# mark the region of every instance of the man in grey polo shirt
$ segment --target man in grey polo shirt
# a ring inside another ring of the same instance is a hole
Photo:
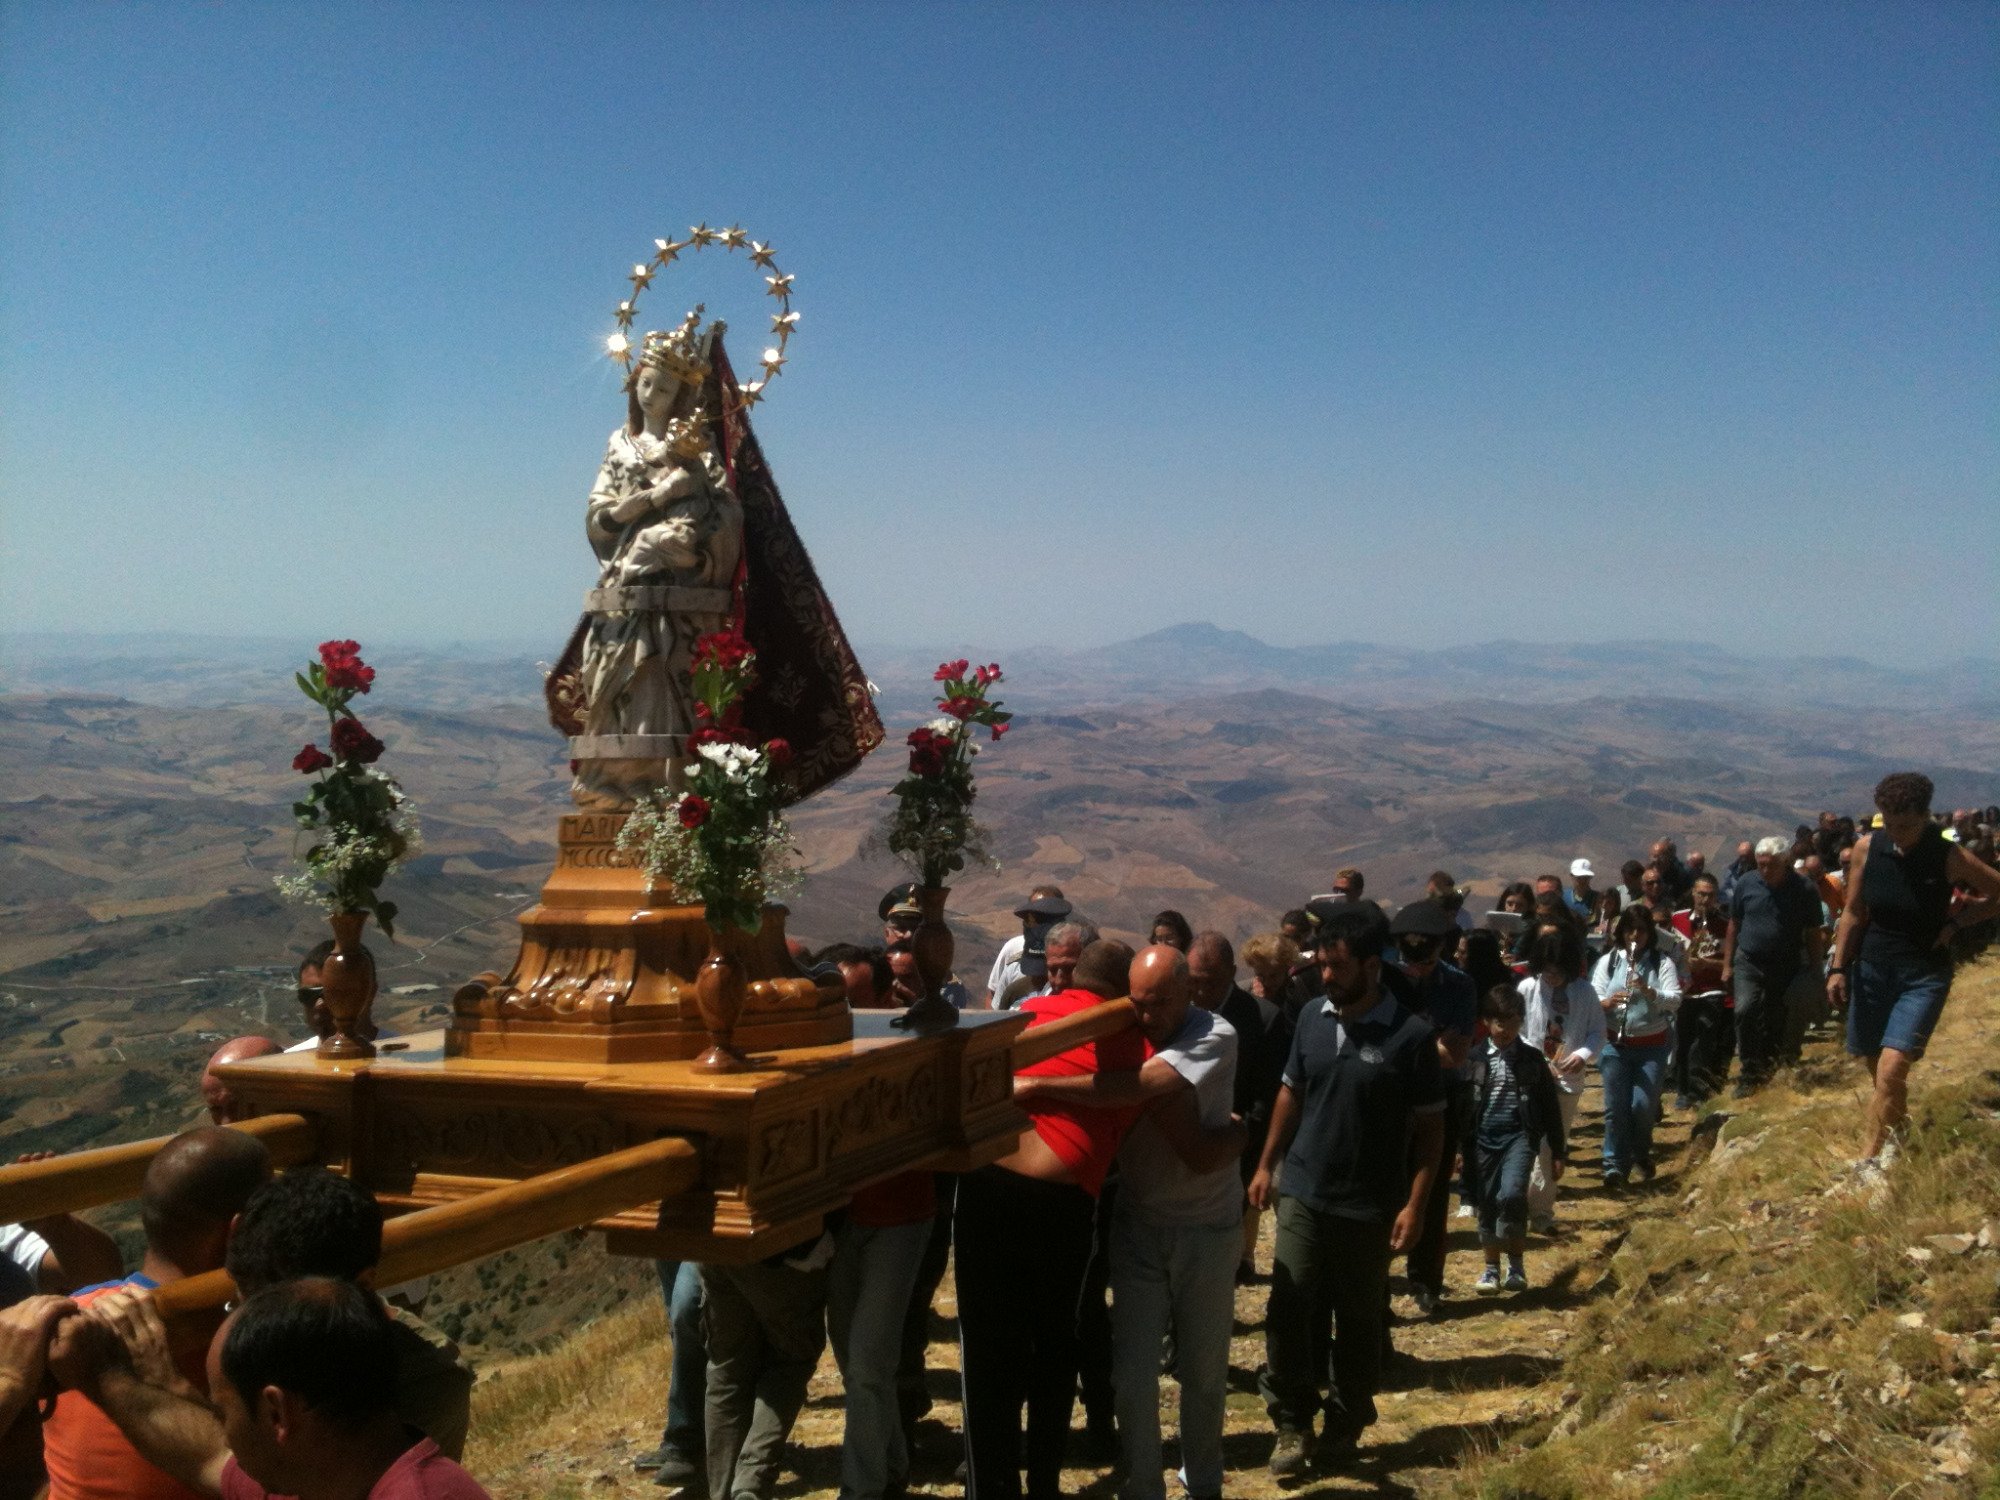
[[[1816,890],[1791,867],[1789,839],[1771,835],[1755,845],[1756,875],[1739,878],[1728,899],[1729,922],[1724,944],[1721,985],[1734,996],[1736,1032],[1741,1069],[1734,1096],[1743,1099],[1767,1082],[1775,1070],[1785,1030],[1786,994],[1807,958],[1817,959],[1823,908]]]
[[[1222,1434],[1243,1202],[1238,1164],[1246,1137],[1241,1120],[1231,1114],[1238,1036],[1222,1017],[1195,1005],[1185,957],[1171,947],[1156,944],[1134,958],[1128,984],[1141,1029],[1156,1051],[1137,1073],[1016,1079],[1016,1099],[1028,1092],[1090,1106],[1146,1108],[1117,1155],[1120,1183],[1111,1230],[1109,1266],[1113,1303],[1112,1353],[1116,1419],[1125,1475],[1119,1491],[1124,1500],[1165,1500],[1159,1409],[1160,1348],[1170,1328],[1175,1338],[1183,1483],[1191,1500],[1209,1500],[1223,1492]]]

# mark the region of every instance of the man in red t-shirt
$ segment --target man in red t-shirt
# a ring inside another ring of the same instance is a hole
[[[1032,1123],[1011,1155],[962,1179],[956,1208],[955,1237],[969,1493],[978,1500],[1009,1500],[1020,1495],[1021,1409],[1027,1403],[1027,1493],[1031,1500],[1055,1500],[1076,1385],[1076,1307],[1089,1257],[1096,1195],[1136,1111],[1094,1109],[1038,1099],[1024,1106]],[[1083,948],[1069,989],[1023,1002],[1030,1029],[1088,1009],[1125,993],[1132,949],[1100,938]],[[1145,1043],[1134,1027],[1021,1069],[1024,1077],[1135,1071],[1145,1061]]]
[[[267,1500],[276,1494],[303,1500],[490,1500],[487,1491],[400,1418],[395,1406],[395,1353],[388,1315],[379,1299],[351,1281],[306,1277],[266,1288],[247,1299],[227,1320],[207,1356],[208,1378],[232,1453],[218,1476],[221,1500]]]

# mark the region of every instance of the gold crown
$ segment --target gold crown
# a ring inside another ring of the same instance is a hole
[[[685,318],[679,327],[670,331],[653,331],[645,334],[638,364],[668,373],[685,386],[699,388],[709,375],[711,367],[702,357],[704,342],[700,335],[700,324],[704,306],[698,304]]]
[[[708,430],[709,419],[705,408],[697,406],[685,416],[670,419],[665,425],[664,440],[675,455],[684,459],[697,459],[710,450],[713,445]]]

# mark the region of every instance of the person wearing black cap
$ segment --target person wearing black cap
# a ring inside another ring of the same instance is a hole
[[[878,914],[884,924],[884,948],[892,957],[900,953],[908,953],[916,933],[925,918],[917,899],[918,886],[913,882],[904,882],[886,892],[878,904]],[[948,976],[940,989],[941,997],[958,1010],[965,1010],[972,1005],[970,990],[954,975]]]
[[[1445,1090],[1444,1143],[1447,1159],[1441,1162],[1423,1215],[1421,1236],[1408,1252],[1407,1269],[1412,1296],[1422,1316],[1431,1316],[1443,1294],[1451,1160],[1449,1156],[1459,1142],[1466,1105],[1464,1064],[1478,1029],[1478,993],[1469,975],[1442,958],[1443,947],[1459,931],[1453,912],[1431,900],[1419,900],[1400,908],[1389,929],[1398,946],[1399,966],[1411,983],[1413,998],[1402,1002],[1433,1027]]]
[[[1274,1476],[1301,1475],[1312,1460],[1329,1348],[1327,1321],[1332,1316],[1332,1388],[1321,1451],[1336,1462],[1353,1456],[1362,1432],[1376,1420],[1386,1286],[1391,1256],[1414,1246],[1442,1152],[1445,1091],[1433,1029],[1387,994],[1383,982],[1389,923],[1371,903],[1353,903],[1321,920],[1318,961],[1327,996],[1302,1010],[1259,1167],[1247,1192],[1259,1209],[1277,1204],[1278,1231],[1266,1328],[1267,1366],[1259,1381],[1278,1438],[1269,1463]]]
[[[1040,884],[1032,890],[1027,901],[1013,912],[1022,924],[1022,932],[1006,940],[1001,946],[989,975],[985,1004],[989,1009],[998,1007],[1010,986],[1025,973],[1031,973],[1034,965],[1024,962],[1024,952],[1041,950],[1040,939],[1045,937],[1050,927],[1071,915],[1073,909],[1057,886]]]

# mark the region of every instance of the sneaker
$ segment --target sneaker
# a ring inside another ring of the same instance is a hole
[[[1267,1465],[1268,1471],[1275,1477],[1291,1477],[1304,1474],[1313,1459],[1314,1445],[1311,1433],[1290,1429],[1279,1429],[1273,1450]]]
[[[1885,1174],[1894,1167],[1900,1155],[1900,1145],[1898,1136],[1892,1132],[1886,1135],[1881,1148],[1874,1159]]]
[[[1603,1185],[1606,1191],[1613,1193],[1621,1192],[1624,1188],[1626,1183],[1625,1173],[1620,1169],[1613,1167],[1607,1167],[1603,1173]]]
[[[1685,1093],[1675,1095],[1673,1103],[1674,1110],[1683,1113],[1691,1112],[1698,1107],[1698,1102]]]
[[[1525,1292],[1528,1288],[1528,1281],[1523,1269],[1509,1269],[1501,1288],[1508,1293],[1518,1293]]]
[[[642,1472],[654,1471],[656,1484],[669,1487],[685,1486],[696,1482],[702,1478],[702,1469],[676,1449],[662,1444],[655,1450],[634,1460],[634,1467]]]
[[[1475,1284],[1475,1292],[1481,1296],[1491,1296],[1498,1295],[1502,1285],[1500,1268],[1494,1265],[1490,1265],[1485,1268]]]
[[[1418,1317],[1426,1319],[1431,1318],[1437,1311],[1440,1301],[1440,1295],[1424,1284],[1415,1283],[1411,1285],[1410,1295]]]
[[[1476,1215],[1475,1207],[1469,1203],[1463,1203],[1456,1210],[1455,1217],[1459,1219],[1473,1219]]]

